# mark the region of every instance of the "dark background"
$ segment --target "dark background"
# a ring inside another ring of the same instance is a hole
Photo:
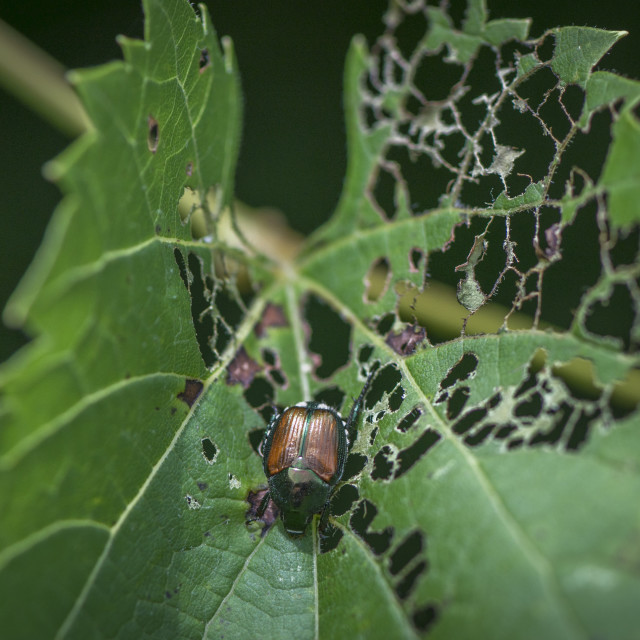
[[[269,205],[283,209],[292,226],[306,234],[327,219],[338,201],[346,165],[345,138],[342,110],[342,73],[348,44],[355,33],[364,33],[371,42],[380,31],[386,0],[319,0],[315,3],[296,0],[230,0],[206,2],[219,34],[232,36],[238,57],[244,96],[244,128],[237,178],[237,197],[252,206]],[[0,88],[0,210],[4,231],[0,236],[0,309],[4,306],[37,249],[51,213],[60,197],[57,188],[43,179],[40,168],[70,141]],[[0,7],[0,17],[69,68],[97,65],[122,56],[114,38],[118,34],[141,38],[144,27],[140,2],[117,0],[106,3],[71,0],[24,0]],[[637,62],[640,58],[640,15],[635,4],[624,0],[566,3],[555,0],[526,0],[516,3],[503,0],[488,0],[490,18],[533,18],[531,36],[540,35],[546,28],[575,24],[630,32],[601,63],[602,67],[638,79]],[[0,329],[0,362],[26,341],[20,331]],[[453,11],[460,14],[465,4],[452,0]]]

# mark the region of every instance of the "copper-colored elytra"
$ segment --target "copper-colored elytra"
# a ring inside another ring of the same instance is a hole
[[[278,422],[274,428],[275,430],[267,462],[267,466],[269,475],[274,475],[284,469],[289,467],[298,456],[303,435],[307,412],[306,408],[300,407],[291,407],[283,413]]]
[[[313,413],[312,421],[309,427],[305,447],[304,456],[310,468],[321,478],[328,483],[336,471],[337,467],[338,441],[336,417],[329,411],[316,409]]]
[[[316,409],[311,412],[313,416],[308,415],[310,410],[305,407],[292,407],[283,413],[276,427],[267,462],[269,475],[274,475],[284,469],[289,468],[298,457],[304,457],[310,469],[327,483],[337,470],[337,425],[335,416],[329,411],[322,409]]]

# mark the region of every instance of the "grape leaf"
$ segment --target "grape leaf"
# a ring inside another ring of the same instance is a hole
[[[639,159],[634,83],[591,69],[620,34],[570,26],[530,40],[528,20],[488,21],[484,1],[471,1],[461,30],[440,7],[389,5],[384,34],[371,48],[355,38],[346,63],[345,94],[349,162],[342,199],[332,220],[308,240],[296,261],[268,259],[248,243],[235,216],[232,188],[241,119],[238,76],[230,41],[219,43],[204,6],[197,15],[184,0],[145,0],[145,42],[121,40],[125,61],[74,74],[74,81],[95,127],[49,166],[65,194],[37,258],[4,315],[35,337],[30,345],[2,368],[0,421],[0,614],[8,637],[120,638],[375,637],[633,637],[638,623],[640,536],[637,387],[638,291],[637,221],[628,189]],[[256,445],[274,408],[312,399],[327,402],[346,415],[369,375],[372,379],[344,477],[332,501],[330,527],[320,537],[316,519],[305,537],[289,538],[272,508],[255,522],[247,522],[267,487]],[[438,314],[445,305],[432,296],[437,278],[453,287],[464,277],[480,294],[471,312],[457,306],[458,335],[441,337],[420,310],[428,299]],[[568,150],[592,144],[588,122],[608,107],[613,144],[596,168]],[[430,21],[413,54],[405,58],[396,28],[419,13]],[[473,333],[466,322],[495,302],[505,305],[501,330]],[[421,71],[434,65],[454,77],[447,98],[431,99]],[[541,330],[547,302],[576,311],[564,325]],[[510,330],[508,323],[523,307],[532,313],[530,330]],[[588,272],[590,280],[561,289],[573,271]],[[556,39],[549,61],[540,52],[547,36]],[[583,100],[571,102],[570,84]],[[615,322],[605,314],[614,301]]]

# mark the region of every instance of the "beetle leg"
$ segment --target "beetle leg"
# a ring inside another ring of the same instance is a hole
[[[270,500],[270,493],[268,490],[263,497],[258,508],[256,512],[256,519],[260,519],[263,515],[267,507]]]
[[[330,512],[330,498],[326,503],[322,510],[319,524],[318,529],[321,535],[324,531],[327,525]]]
[[[247,524],[253,522],[262,518],[270,500],[270,492],[267,490],[261,501],[256,512],[255,516],[250,518],[246,521]]]
[[[364,400],[365,395],[368,390],[374,375],[375,371],[371,371],[368,376],[364,386],[358,397],[354,402],[346,423],[347,434],[351,445],[355,442],[355,423],[357,422],[358,416]]]

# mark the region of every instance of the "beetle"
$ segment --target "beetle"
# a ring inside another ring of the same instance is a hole
[[[279,509],[286,532],[293,537],[303,536],[314,514],[321,513],[320,531],[324,531],[328,518],[330,501],[334,489],[342,477],[347,456],[355,435],[355,426],[372,377],[371,373],[353,405],[346,422],[336,410],[322,403],[314,402],[302,402],[287,408],[280,413],[275,412],[266,430],[262,443],[263,467],[269,486],[257,510],[255,519],[261,518],[271,499]]]

